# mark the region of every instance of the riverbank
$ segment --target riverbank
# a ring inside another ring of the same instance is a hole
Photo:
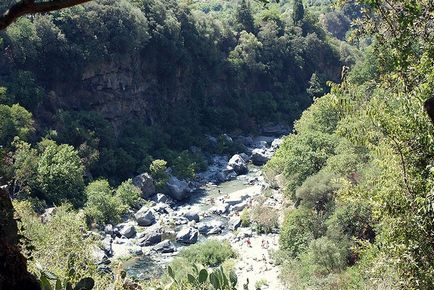
[[[129,275],[137,279],[150,279],[160,277],[164,272],[165,268],[184,247],[209,239],[227,240],[237,253],[238,258],[235,264],[235,270],[239,278],[238,289],[245,289],[243,285],[249,280],[248,289],[256,289],[257,285],[262,284],[261,289],[284,289],[279,280],[279,268],[273,264],[270,253],[278,249],[278,219],[266,233],[259,233],[255,220],[248,226],[242,227],[241,215],[246,211],[251,212],[271,211],[280,219],[281,212],[282,196],[278,191],[272,190],[263,177],[261,167],[274,153],[281,143],[281,139],[272,137],[255,137],[247,140],[249,146],[247,152],[242,152],[231,157],[216,155],[211,157],[212,162],[206,171],[198,174],[195,181],[178,181],[189,186],[190,196],[180,202],[168,195],[158,194],[149,198],[146,205],[136,212],[125,222],[114,226],[107,225],[102,233],[102,252],[97,253],[100,257],[100,268],[105,269],[109,263],[123,261],[124,268]]]

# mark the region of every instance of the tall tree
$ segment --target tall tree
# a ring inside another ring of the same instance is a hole
[[[294,0],[293,5],[293,18],[294,24],[298,24],[304,17],[304,7],[302,1],[303,0]]]
[[[248,32],[254,33],[255,30],[254,21],[251,8],[250,3],[246,2],[246,0],[242,0],[236,11],[236,19],[240,26],[240,30],[244,30]]]

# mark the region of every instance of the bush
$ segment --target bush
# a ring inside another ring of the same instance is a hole
[[[244,208],[240,215],[241,225],[242,227],[246,227],[250,226],[251,222],[250,217],[250,210],[248,208]]]
[[[17,104],[9,106],[0,104],[0,145],[5,146],[10,146],[10,144],[16,135],[22,140],[26,140],[34,131],[32,116],[33,115],[24,108]]]
[[[198,154],[194,154],[184,149],[179,155],[179,156],[174,159],[172,163],[172,169],[174,170],[174,174],[179,177],[183,179],[190,179],[194,178],[196,173],[202,170],[205,170],[207,165],[203,157]]]
[[[354,202],[352,203],[344,204],[337,207],[333,215],[326,221],[327,228],[327,235],[331,237],[342,233],[350,237],[353,237],[362,240],[368,240],[372,242],[375,237],[375,233],[373,229],[374,220],[373,219],[370,206],[366,203],[362,202]]]
[[[70,202],[75,206],[81,206],[84,202],[84,196],[83,192],[84,188],[84,180],[83,182],[84,169],[77,153],[72,146],[64,144],[59,145],[52,141],[46,140],[39,144],[43,151],[39,159],[37,170],[37,180],[39,189],[48,203],[60,205],[63,202]]]
[[[309,245],[307,252],[300,256],[300,260],[312,265],[316,266],[315,272],[323,275],[342,270],[346,267],[346,265],[348,254],[348,243],[344,240],[337,242],[331,240],[327,237],[322,237],[312,241]]]
[[[169,177],[167,173],[166,172],[167,167],[167,163],[165,160],[157,159],[153,161],[152,162],[149,168],[151,176],[153,177],[156,187],[157,191],[163,191],[165,188]]]
[[[310,176],[320,171],[326,164],[327,159],[334,155],[334,149],[340,138],[333,135],[314,131],[309,131],[296,135],[289,135],[277,151],[274,157],[265,165],[265,171],[277,174],[283,173],[286,178],[286,186],[285,191],[291,198],[295,199],[295,190]]]
[[[272,230],[278,227],[278,221],[279,215],[277,210],[271,207],[260,205],[259,205],[254,208],[253,209],[251,215],[252,220],[255,225],[255,228],[258,233],[268,233],[272,232]]]
[[[143,200],[140,195],[141,193],[140,189],[138,187],[134,186],[131,179],[127,179],[129,180],[123,182],[116,190],[116,191],[115,195],[121,200],[123,204],[128,206],[130,208],[137,208],[142,204]]]
[[[216,240],[207,240],[207,241],[197,244],[191,246],[182,250],[179,254],[179,257],[185,258],[187,260],[191,263],[198,263],[207,266],[215,267],[220,265],[227,259],[235,257],[235,253],[229,243],[225,241],[223,242]]]
[[[341,272],[347,265],[348,245],[347,240],[343,240],[338,243],[331,240],[326,237],[324,237],[311,241],[307,249],[296,259],[289,259],[282,268],[282,279],[287,281],[290,285],[294,285],[293,289],[350,289],[343,286],[350,284],[346,281],[341,281]]]
[[[113,194],[113,191],[109,184],[107,180],[98,180],[91,183],[87,186],[85,191],[87,198],[85,209],[86,216],[91,220],[99,224],[112,223],[117,223],[121,220],[121,215],[127,210],[127,206],[123,205],[121,199],[117,196]]]
[[[335,175],[321,171],[315,175],[308,177],[303,183],[296,191],[296,197],[300,200],[300,204],[311,209],[314,209],[319,212],[320,211],[330,210],[334,201],[335,191],[339,188],[335,182]]]
[[[291,257],[296,257],[307,248],[308,244],[313,240],[323,235],[324,231],[323,220],[315,212],[309,209],[302,208],[298,209],[294,209],[288,213],[282,226],[280,237],[280,246],[283,250],[287,251]]]
[[[55,211],[45,223],[42,223],[40,218],[31,208],[31,204],[27,201],[18,202],[14,201],[14,207],[20,219],[23,231],[22,234],[29,239],[32,247],[31,256],[33,258],[28,260],[29,266],[29,270],[34,273],[39,272],[39,268],[50,271],[62,280],[66,279],[74,284],[83,277],[90,276],[95,278],[99,277],[95,263],[92,257],[93,250],[97,245],[97,241],[92,238],[92,235],[88,236],[82,235],[87,228],[83,215],[72,210],[71,206],[65,205],[56,207]]]

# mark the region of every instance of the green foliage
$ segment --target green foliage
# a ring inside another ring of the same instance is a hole
[[[19,196],[22,195],[30,196],[33,191],[37,190],[38,186],[37,181],[37,169],[39,161],[38,151],[30,146],[32,145],[22,141],[16,140],[13,145],[16,149],[13,157],[14,161],[13,165],[14,173],[14,185],[13,192]]]
[[[153,177],[156,187],[157,190],[160,191],[164,190],[169,177],[166,171],[167,167],[167,162],[164,160],[157,159],[153,161],[152,162],[149,168],[151,176]]]
[[[85,207],[85,214],[90,220],[95,222],[99,224],[103,224],[110,223],[114,224],[118,223],[121,219],[121,215],[128,209],[128,205],[123,203],[121,196],[113,194],[113,190],[110,186],[107,180],[98,180],[94,181],[87,186],[85,191],[86,193],[87,201]],[[121,190],[116,192],[124,193],[125,187],[121,185]]]
[[[288,283],[292,283],[295,285],[295,289],[333,289],[339,283],[339,279],[331,279],[328,277],[333,277],[338,275],[343,270],[347,264],[347,248],[344,241],[337,243],[325,237],[324,237],[311,241],[307,250],[297,259],[292,260],[284,266],[287,267],[291,267],[292,271],[290,274]],[[349,289],[341,285],[340,285],[339,289]]]
[[[321,96],[323,95],[325,91],[317,74],[315,73],[313,73],[310,80],[309,81],[309,86],[306,91],[312,98]]]
[[[304,8],[302,0],[294,0],[293,3],[293,11],[292,18],[294,23],[297,24],[304,19]]]
[[[187,289],[220,290],[235,290],[238,282],[238,279],[234,271],[230,271],[228,276],[222,266],[213,270],[208,271],[207,269],[193,265],[191,273],[187,274],[187,280],[179,280],[177,273],[179,269],[168,266],[167,272],[169,276],[172,280],[172,283],[166,286],[165,289]]]
[[[119,197],[123,204],[130,208],[138,208],[141,204],[143,201],[141,198],[141,192],[139,188],[133,185],[132,181],[133,180],[129,179],[120,184],[117,188],[115,194],[115,195]]]
[[[278,220],[279,214],[277,210],[271,207],[262,205],[258,205],[253,208],[251,212],[251,221],[254,225],[255,230],[260,234],[265,233],[270,233],[278,227]],[[244,220],[244,224],[248,221]],[[243,218],[242,223],[243,225]]]
[[[185,179],[190,179],[194,178],[197,172],[205,170],[207,166],[206,162],[203,157],[198,154],[194,154],[184,149],[172,162],[172,168],[175,176]]]
[[[331,210],[330,207],[333,207],[334,198],[338,187],[336,184],[335,175],[328,173],[323,172],[325,171],[321,171],[314,175],[310,176],[304,181],[302,185],[297,188],[295,196],[299,200],[301,205],[311,209],[314,209],[318,212],[322,211]]]
[[[333,155],[335,147],[339,139],[336,136],[316,131],[308,131],[303,134],[295,135],[290,135],[284,139],[283,143],[272,160],[266,164],[266,170],[275,170],[275,172],[282,173],[285,175],[287,182],[286,192],[289,196],[294,197],[296,188],[302,184],[308,177],[318,172],[325,165],[328,158]]]
[[[4,146],[10,146],[10,144],[14,138],[16,136],[25,141],[34,131],[32,116],[33,115],[24,108],[17,104],[9,106],[0,104],[0,144]]]
[[[338,206],[332,216],[326,221],[327,229],[327,236],[335,236],[341,233],[360,240],[365,240],[374,241],[375,233],[373,229],[374,222],[370,206],[366,202],[358,201],[357,202],[349,203]]]
[[[280,238],[280,247],[289,253],[290,257],[296,257],[306,249],[311,241],[323,235],[324,229],[322,217],[310,209],[301,208],[292,210],[286,215],[281,231]]]
[[[37,85],[33,72],[27,71],[23,71],[19,70],[14,77],[14,80],[9,87],[10,94],[14,96],[15,101],[25,108],[30,111],[34,111],[39,104],[43,101],[44,95],[44,89]]]
[[[211,239],[201,243],[193,245],[189,247],[184,249],[179,253],[179,257],[184,258],[191,263],[198,263],[206,266],[210,266],[215,267],[220,265],[227,259],[235,257],[235,253],[228,242],[223,242],[216,240]]]
[[[239,30],[245,30],[245,31],[254,33],[255,29],[253,17],[251,7],[249,2],[245,0],[241,0],[241,1],[237,9],[235,14],[236,20],[239,26]]]
[[[241,225],[242,227],[246,227],[250,226],[251,222],[250,214],[250,210],[248,208],[244,208],[240,215]]]
[[[39,276],[38,281],[42,290],[71,290],[69,289],[76,290],[89,290],[93,289],[94,285],[94,281],[93,279],[89,277],[83,278],[79,281],[77,282],[76,286],[71,286],[73,285],[69,282],[65,281],[64,282],[49,272],[45,272],[41,271],[40,278]],[[54,288],[50,281],[51,279],[54,283]]]
[[[49,203],[58,205],[64,202],[70,202],[77,207],[84,203],[84,183],[83,179],[84,171],[79,156],[72,146],[64,144],[59,145],[52,141],[49,141],[42,145],[43,149],[38,162],[37,173],[37,178],[38,188],[43,196]]]
[[[30,270],[35,273],[46,272],[50,272],[62,281],[76,285],[81,279],[91,276],[96,280],[96,284],[104,287],[99,283],[103,282],[97,271],[92,254],[93,248],[97,246],[97,241],[90,236],[84,236],[83,233],[87,228],[83,214],[75,212],[70,206],[64,205],[56,208],[44,224],[41,219],[31,208],[31,204],[26,201],[21,202],[14,202],[14,207],[20,218],[24,230],[22,234],[29,239],[34,249],[31,253],[32,259],[28,260]]]

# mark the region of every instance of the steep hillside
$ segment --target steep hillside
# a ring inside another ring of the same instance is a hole
[[[187,5],[172,1],[124,1],[103,0],[42,16],[21,19],[1,34],[2,44],[0,81],[7,88],[5,104],[18,103],[34,114],[37,138],[45,136],[60,143],[68,143],[77,148],[84,144],[99,152],[99,161],[91,170],[94,175],[122,179],[130,176],[154,158],[172,159],[171,150],[180,151],[188,148],[192,145],[203,146],[204,133],[256,132],[264,124],[269,122],[290,124],[311,102],[313,97],[327,91],[326,80],[338,81],[341,65],[350,63],[348,50],[340,54],[339,49],[347,45],[329,37],[307,11],[295,23],[288,11],[288,5],[271,5],[266,8],[255,2],[213,2]],[[122,159],[105,171],[107,159]]]

